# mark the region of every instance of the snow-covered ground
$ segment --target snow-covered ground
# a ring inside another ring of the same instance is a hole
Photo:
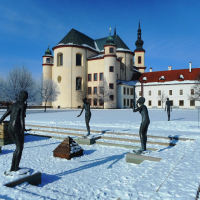
[[[130,200],[139,199],[143,200],[148,199],[179,199],[183,200],[196,198],[198,189],[200,185],[200,172],[199,168],[200,164],[200,127],[198,127],[198,110],[174,110],[171,114],[171,121],[167,122],[167,113],[162,110],[149,110],[149,114],[151,122],[148,131],[148,135],[163,136],[176,136],[182,138],[195,139],[195,141],[167,140],[156,138],[148,138],[148,141],[163,142],[167,143],[171,142],[176,143],[176,147],[151,144],[147,144],[147,148],[155,148],[159,151],[151,151],[148,155],[154,157],[163,158],[158,162],[144,161],[139,165],[126,163],[126,154],[133,150],[125,148],[104,146],[96,144],[90,146],[84,145],[80,145],[84,150],[84,155],[70,160],[62,159],[53,157],[53,151],[62,141],[61,139],[33,136],[29,135],[25,137],[25,142],[20,167],[30,168],[35,171],[40,171],[42,174],[42,183],[38,186],[33,186],[26,183],[10,188],[0,185],[0,199],[67,199],[71,200],[120,199]],[[107,131],[134,134],[138,134],[141,118],[140,113],[134,113],[129,109],[127,110],[92,110],[92,115],[90,123],[91,130]],[[40,110],[28,111],[27,109],[26,124],[33,124],[45,126],[51,126],[52,128],[45,130],[62,132],[54,127],[61,127],[79,129],[85,129],[84,112],[80,118],[75,117],[80,113],[80,110],[47,110],[46,113]],[[10,145],[2,146],[2,152],[0,155],[0,179],[4,176],[3,172],[9,170],[15,145]],[[139,137],[128,135],[116,135],[96,133],[91,133],[94,135],[101,135],[107,137],[114,137],[139,140]],[[133,145],[140,147],[140,143],[133,143],[125,141],[101,139],[97,141],[103,141],[121,144]],[[35,133],[63,137],[68,135],[36,131]],[[75,133],[85,134],[87,132],[62,130],[63,132]],[[0,116],[4,113],[0,110]]]

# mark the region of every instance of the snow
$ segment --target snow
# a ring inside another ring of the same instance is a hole
[[[138,81],[139,80],[131,81],[126,81],[118,79],[116,84],[120,84],[118,83],[131,86],[135,86]]]
[[[151,82],[143,83],[146,85],[166,85],[181,84],[194,84],[195,82],[196,81],[185,80],[183,81],[173,81],[159,82]],[[137,85],[141,85],[140,81],[139,83],[138,81]]]
[[[59,139],[29,135],[25,136],[25,142],[20,167],[42,172],[42,182],[39,186],[35,186],[24,183],[11,189],[0,184],[0,199],[53,199],[94,200],[98,199],[129,200],[140,200],[150,199],[155,200],[172,199],[195,199],[200,183],[200,173],[199,169],[200,163],[200,127],[198,127],[198,110],[174,110],[171,114],[171,121],[167,121],[167,114],[161,110],[157,110],[149,109],[149,115],[151,122],[149,126],[148,135],[163,136],[177,136],[181,138],[195,139],[195,141],[189,140],[185,141],[154,138],[147,138],[148,141],[164,142],[167,143],[171,142],[176,143],[176,146],[165,146],[161,145],[147,144],[147,148],[155,148],[159,150],[151,151],[144,155],[163,159],[158,162],[144,161],[139,165],[130,163],[126,163],[125,155],[133,150],[132,149],[94,144],[92,145],[79,145],[84,149],[83,156],[77,157],[70,160],[62,159],[53,157],[53,151],[63,140]],[[107,132],[134,134],[138,134],[141,120],[141,115],[138,113],[133,113],[131,109],[119,109],[105,110],[91,109],[92,115],[90,123],[91,130],[105,131],[105,133],[90,133],[93,135],[109,137],[121,138],[121,140],[106,140],[104,141],[122,144],[126,144],[140,147],[140,143],[125,142],[122,138],[139,140],[139,136],[107,134]],[[51,127],[44,130],[50,131],[54,130],[59,132],[85,134],[87,133],[84,118],[84,113],[81,117],[75,118],[81,110],[57,110],[47,109],[46,113],[42,110],[27,110],[26,117],[26,124],[32,124]],[[0,177],[4,176],[3,172],[9,170],[15,145],[11,144],[2,146],[2,152],[0,155]],[[68,135],[46,132],[42,132],[42,128],[38,128],[39,132],[35,131],[36,134],[61,136],[65,139]],[[79,129],[83,129],[86,131],[70,131],[55,128],[60,127]],[[0,110],[1,117],[6,110]],[[73,140],[77,136],[72,136]]]

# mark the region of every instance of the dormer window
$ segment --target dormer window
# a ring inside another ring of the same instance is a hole
[[[158,79],[161,80],[165,80],[165,78],[166,77],[162,76]]]
[[[147,77],[143,77],[143,81],[147,81]]]
[[[183,75],[180,75],[179,79],[180,77],[180,79],[184,79]]]

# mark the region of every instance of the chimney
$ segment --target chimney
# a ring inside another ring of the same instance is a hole
[[[189,72],[191,72],[192,68],[192,62],[189,62]]]
[[[150,72],[152,72],[152,68],[150,68]]]
[[[172,70],[172,66],[168,66],[168,70]]]

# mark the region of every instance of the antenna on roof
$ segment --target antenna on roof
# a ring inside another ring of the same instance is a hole
[[[114,35],[116,35],[116,24],[114,30]]]

